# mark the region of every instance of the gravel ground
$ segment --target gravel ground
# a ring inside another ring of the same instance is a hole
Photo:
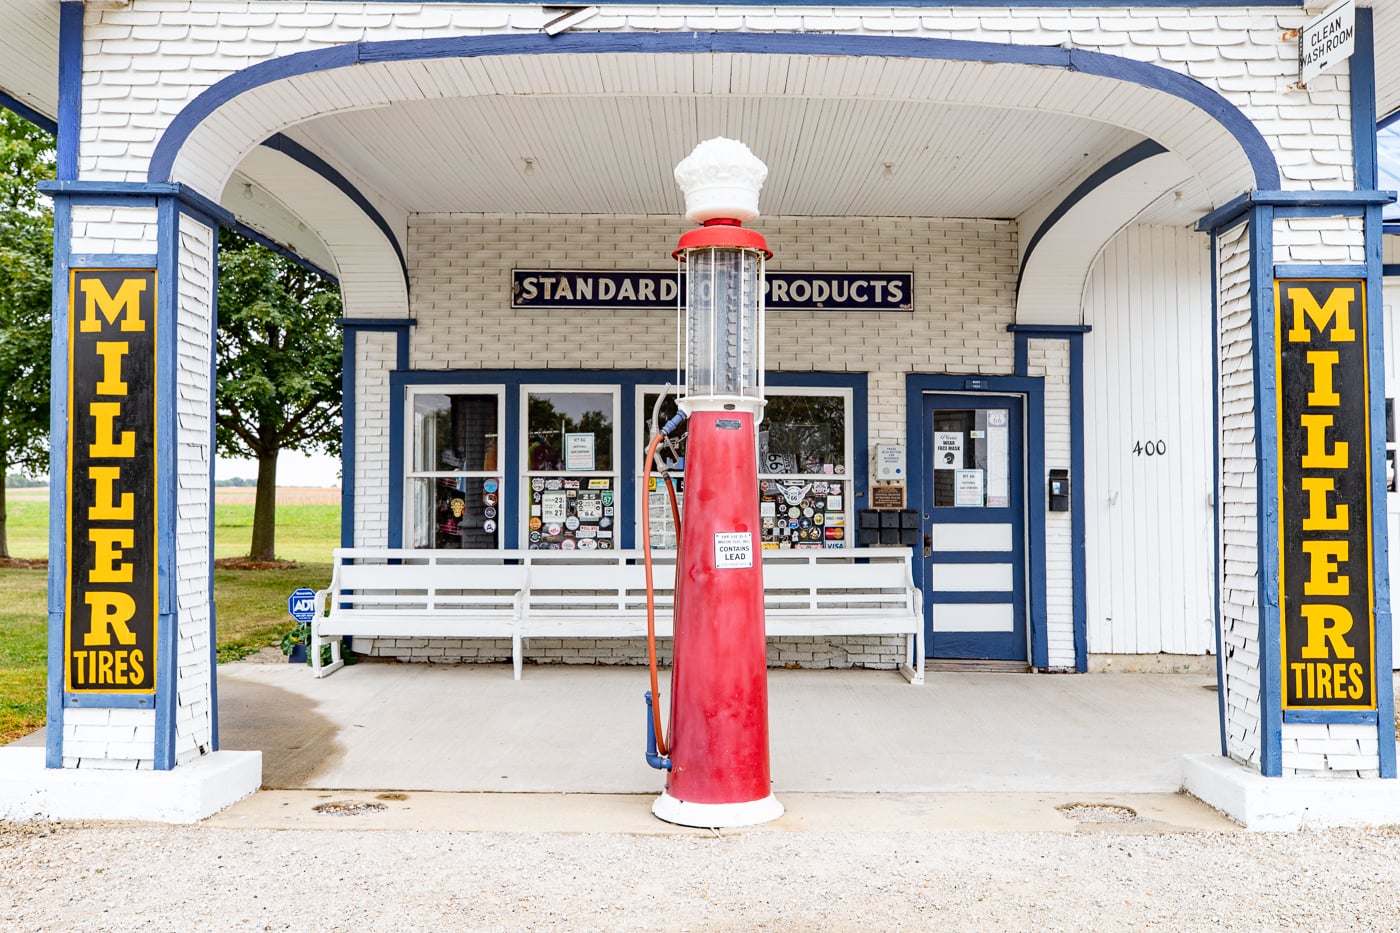
[[[0,928],[6,931],[71,930],[602,930],[1184,930],[1203,926],[1226,930],[1400,930],[1400,830],[1342,830],[1276,835],[1242,833],[1139,835],[1103,831],[1074,834],[959,833],[750,833],[721,838],[423,832],[285,831],[118,824],[0,824]]]

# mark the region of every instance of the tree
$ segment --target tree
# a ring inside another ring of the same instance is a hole
[[[258,463],[250,559],[275,560],[276,482],[277,456],[283,450],[321,451],[334,456],[340,454],[341,379],[342,361],[340,328],[341,302],[338,289],[320,276],[227,229],[220,234],[217,355],[216,440],[220,455],[253,458]]]
[[[54,178],[54,140],[50,134],[10,112],[0,109],[0,387],[0,479],[13,467],[30,475],[46,472],[48,451],[53,229],[52,210],[36,189],[38,182]],[[0,480],[0,559],[8,558],[7,515],[3,480]]]

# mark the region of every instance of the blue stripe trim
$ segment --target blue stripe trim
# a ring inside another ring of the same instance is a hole
[[[49,133],[56,136],[58,132],[58,125],[56,120],[26,104],[7,93],[0,91],[0,106],[5,108]]]
[[[61,768],[63,763],[64,699],[65,668],[66,538],[67,490],[69,478],[67,462],[68,386],[68,313],[70,266],[69,258],[72,239],[71,207],[58,201],[54,206],[54,258],[51,319],[51,372],[53,376],[50,411],[50,492],[48,588],[47,602],[48,622],[46,713],[46,768]]]
[[[179,610],[177,594],[176,532],[177,528],[179,458],[176,375],[178,368],[179,203],[174,197],[161,199],[158,209],[158,244],[157,291],[159,295],[157,345],[157,473],[158,623],[157,642],[159,646],[155,715],[154,769],[171,770],[176,764],[177,711],[179,692]]]
[[[1014,563],[1016,551],[973,551],[935,550],[933,553],[946,563],[961,564],[1003,564]]]
[[[1216,652],[1217,698],[1221,757],[1229,757],[1227,721],[1226,670],[1224,655],[1222,594],[1222,530],[1220,416],[1220,350],[1218,233],[1213,230],[1210,234],[1210,266],[1213,283],[1211,290],[1212,354],[1212,466],[1213,546],[1214,560],[1212,573],[1214,596],[1213,615]]]
[[[171,180],[175,160],[190,135],[215,110],[250,89],[301,74],[352,66],[359,63],[510,55],[630,53],[718,53],[882,56],[922,59],[1024,64],[1059,68],[1140,85],[1185,100],[1218,122],[1241,147],[1252,168],[1257,189],[1272,189],[1280,186],[1278,166],[1264,138],[1252,122],[1221,94],[1186,76],[1161,67],[1094,51],[959,40],[880,36],[853,36],[813,33],[604,33],[566,32],[559,35],[473,36],[358,43],[300,52],[256,64],[214,83],[179,113],[162,136],[151,159],[148,178],[153,181]]]
[[[283,154],[325,179],[349,198],[371,221],[385,237],[398,259],[406,290],[409,286],[409,276],[405,253],[396,233],[382,214],[355,185],[338,170],[315,153],[281,133],[275,133],[261,144],[266,147]]]
[[[1365,190],[1298,190],[1294,191],[1256,190],[1245,194],[1226,205],[1205,215],[1196,222],[1195,229],[1200,232],[1221,231],[1245,219],[1245,215],[1252,209],[1265,206],[1277,208],[1280,216],[1328,217],[1333,216],[1362,216],[1366,207],[1394,203],[1397,193]]]
[[[1400,276],[1400,264],[1384,264],[1382,267],[1383,276],[1385,277]]]
[[[354,328],[366,330],[389,331],[416,326],[417,322],[416,318],[397,318],[344,317],[337,319],[336,323],[345,328]],[[406,365],[406,360],[399,360],[400,365]]]
[[[1007,332],[1025,334],[1032,338],[1038,337],[1042,338],[1065,337],[1071,335],[1088,333],[1092,331],[1092,325],[1047,324],[1033,323],[1013,323],[1006,326]]]
[[[1076,205],[1096,189],[1115,176],[1150,158],[1167,153],[1167,149],[1155,141],[1147,138],[1099,167],[1063,199],[1042,222],[1031,238],[1023,255],[1018,270],[1017,285],[1018,291],[1028,262],[1040,242],[1069,212]]]
[[[1070,348],[1071,504],[1072,594],[1073,631],[1076,670],[1081,673],[1087,672],[1087,559],[1085,505],[1085,447],[1083,378],[1084,374],[1083,334],[1069,335]],[[1076,484],[1081,491],[1076,495],[1073,491]]]
[[[100,254],[69,254],[69,264],[71,268],[154,268],[158,259],[158,253],[142,254],[141,253],[104,255]]]
[[[53,181],[40,182],[37,187],[40,191],[55,197],[65,196],[77,203],[125,206],[131,206],[134,199],[148,198],[151,204],[161,198],[170,197],[180,202],[185,207],[207,218],[210,223],[229,225],[236,223],[234,215],[217,203],[184,184],[175,182],[132,182],[72,180],[61,179]]]
[[[1001,591],[966,591],[932,590],[927,594],[926,600],[937,605],[958,604],[1001,605],[1014,606],[1015,600],[1014,590]]]
[[[1377,121],[1377,130],[1383,130],[1394,124],[1398,120],[1400,120],[1400,110],[1396,110]]]
[[[82,103],[84,4],[80,2],[63,2],[60,6],[59,22],[58,101],[58,118],[56,122],[56,177],[61,180],[72,180],[78,178]]]
[[[1376,711],[1285,710],[1283,714],[1283,722],[1288,723],[1321,724],[1363,724],[1374,725],[1381,721]]]
[[[1027,621],[1029,628],[1032,666],[1042,669],[1049,668],[1048,647],[1048,609],[1047,600],[1048,572],[1046,564],[1047,500],[1047,471],[1045,455],[1045,424],[1043,378],[1025,377],[1037,385],[1036,391],[1027,393],[1025,407],[1026,459],[1026,474],[1023,478],[1025,510],[1027,518],[1026,540],[1023,546],[1027,557]]]
[[[1350,59],[1350,101],[1354,172],[1354,188],[1373,191],[1379,184],[1377,134],[1377,118],[1373,16],[1370,8],[1361,7],[1355,10],[1354,51]]]
[[[1259,600],[1260,704],[1261,774],[1270,777],[1281,776],[1282,721],[1279,568],[1279,465],[1276,458],[1278,439],[1276,390],[1277,380],[1274,359],[1274,294],[1272,270],[1274,212],[1271,205],[1256,205],[1250,226],[1252,297],[1252,359],[1255,375],[1254,419],[1257,463],[1256,491]]]
[[[342,434],[341,521],[340,538],[342,547],[354,547],[354,528],[356,447],[356,372],[358,329],[342,328]]]
[[[1278,278],[1366,278],[1369,267],[1365,264],[1334,264],[1278,263],[1273,265],[1273,277]]]
[[[215,481],[217,409],[217,338],[219,317],[218,290],[217,286],[219,246],[218,227],[212,228],[210,264],[214,286],[211,290],[211,324],[209,366],[210,379],[209,420],[209,478],[208,539],[208,588],[210,663],[209,673],[210,681],[211,751],[218,751],[220,747],[219,731],[217,614],[214,573],[215,567]]]
[[[1372,570],[1375,630],[1374,635],[1375,695],[1377,699],[1379,774],[1383,779],[1397,778],[1395,714],[1394,692],[1391,688],[1394,649],[1390,595],[1387,491],[1384,442],[1371,444],[1371,498]],[[1382,208],[1369,208],[1364,223],[1364,237],[1367,263],[1366,288],[1370,423],[1370,437],[1385,438],[1385,353],[1384,338]]]

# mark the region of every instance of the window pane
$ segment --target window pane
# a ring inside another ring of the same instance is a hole
[[[413,514],[413,548],[488,549],[499,547],[499,524],[500,480],[496,477],[410,478],[409,485]]]
[[[759,433],[759,459],[761,472],[771,474],[844,474],[848,470],[844,457],[846,422],[844,397],[837,396],[774,395],[768,399]]]
[[[643,397],[643,404],[641,412],[642,424],[641,451],[645,452],[646,447],[652,441],[652,414],[659,392],[646,392]],[[660,411],[658,426],[663,425],[678,412],[675,393],[669,393]],[[684,422],[671,436],[672,445],[679,449],[679,456],[684,456],[686,439],[688,435],[688,423]],[[669,460],[674,457],[664,444],[658,450],[657,458],[664,457]]]
[[[571,550],[613,549],[615,542],[616,518],[616,496],[612,478],[585,478],[535,477],[530,482],[530,513],[527,536],[528,549]]]
[[[934,448],[934,507],[1009,507],[1009,447],[1008,436],[1009,412],[1003,409],[976,409],[972,410],[938,410],[933,414]]]
[[[847,546],[847,531],[845,525],[847,482],[765,479],[760,482],[759,496],[760,503],[761,539],[764,548],[837,548]]]
[[[498,401],[496,395],[416,394],[414,398],[414,451],[413,468],[414,472],[447,471],[488,471],[497,469],[497,423]]]
[[[528,470],[542,472],[575,470],[604,472],[612,470],[613,395],[609,394],[559,391],[553,392],[530,393],[528,399]]]

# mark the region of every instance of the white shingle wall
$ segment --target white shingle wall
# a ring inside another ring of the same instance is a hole
[[[1047,510],[1045,543],[1048,664],[1051,669],[1073,669],[1075,665],[1073,602],[1073,545],[1072,512],[1051,512]],[[1070,346],[1068,340],[1029,340],[1027,375],[1043,377],[1045,392],[1045,469],[1060,468],[1070,469],[1071,464]],[[1046,497],[1047,476],[1027,476],[1026,487],[1028,497]]]
[[[1365,262],[1363,220],[1359,217],[1299,218],[1276,218],[1273,225],[1274,261],[1280,263],[1360,264]]]
[[[176,407],[178,455],[176,500],[175,579],[178,620],[178,668],[175,751],[179,763],[212,751],[211,638],[210,518],[212,506],[210,464],[213,458],[211,412],[213,374],[210,367],[213,323],[215,230],[184,215],[179,222]]]
[[[1261,750],[1258,518],[1251,309],[1248,224],[1242,224],[1220,235],[1217,247],[1219,381],[1218,385],[1220,468],[1218,495],[1221,539],[1220,605],[1225,673],[1227,746],[1230,757],[1258,768]]]
[[[1363,724],[1318,724],[1284,723],[1282,727],[1282,764],[1285,774],[1332,775],[1343,777],[1379,777],[1379,753],[1377,732],[1375,726]]]
[[[1160,66],[1190,76],[1218,90],[1256,123],[1274,151],[1287,187],[1348,187],[1351,177],[1348,77],[1344,74],[1321,75],[1305,91],[1290,87],[1297,79],[1296,43],[1281,37],[1304,23],[1305,11],[1273,7],[1193,10],[1158,7],[1115,9],[954,7],[950,8],[707,7],[687,6],[609,6],[587,23],[586,31],[688,31],[811,32],[957,39],[1093,50]],[[223,77],[261,61],[306,50],[361,41],[383,41],[459,35],[536,34],[550,15],[538,7],[470,4],[276,2],[262,0],[137,0],[118,9],[88,8],[86,16],[80,172],[83,178],[144,180],[149,158],[162,131],[188,101]]]
[[[354,542],[357,546],[382,547],[388,545],[389,429],[389,374],[397,364],[397,336],[393,333],[366,331],[358,335],[355,380],[355,454],[354,473],[355,505]]]
[[[110,255],[115,254],[149,254],[154,267],[158,225],[157,211],[153,208],[131,208],[76,205],[72,209],[72,227],[71,252],[79,254]]]

